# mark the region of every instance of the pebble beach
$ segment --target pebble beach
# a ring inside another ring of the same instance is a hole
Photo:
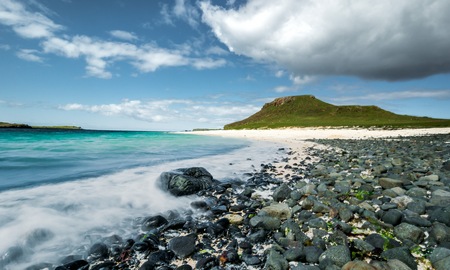
[[[304,129],[213,131],[192,132],[203,136],[220,136],[281,143],[274,161],[252,167],[241,179],[216,179],[203,168],[192,174],[209,180],[191,195],[196,197],[186,208],[167,212],[136,220],[137,237],[129,239],[114,235],[91,246],[84,257],[67,256],[59,265],[37,264],[26,269],[180,269],[272,269],[276,270],[327,269],[434,269],[441,270],[450,269],[450,128],[431,129],[372,130],[362,129]],[[185,196],[179,191],[176,196]]]

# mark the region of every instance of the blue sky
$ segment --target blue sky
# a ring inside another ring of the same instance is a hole
[[[249,116],[276,97],[309,94],[332,104],[376,105],[396,113],[450,119],[450,37],[448,33],[450,1],[416,0],[379,1],[359,0],[342,1],[320,0],[313,1],[299,0],[219,0],[214,1],[180,0],[171,1],[123,0],[0,0],[0,121],[25,123],[35,125],[75,125],[93,129],[178,130],[197,128],[219,128],[226,124]]]

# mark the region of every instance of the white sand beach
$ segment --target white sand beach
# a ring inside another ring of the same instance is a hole
[[[288,128],[284,129],[272,129],[250,130],[222,130],[194,131],[190,133],[194,134],[240,138],[262,141],[270,141],[284,143],[293,146],[299,142],[309,139],[359,139],[380,138],[404,136],[413,136],[437,134],[446,134],[450,133],[450,128],[437,128],[415,129],[401,129],[389,130],[377,129],[325,128]]]

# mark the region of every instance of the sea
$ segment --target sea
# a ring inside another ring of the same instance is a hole
[[[277,158],[279,144],[221,137],[196,135],[188,133],[121,131],[33,129],[0,129],[0,269],[10,270],[23,269],[36,263],[49,263],[56,264],[69,255],[85,255],[90,246],[106,237],[117,235],[125,239],[135,237],[139,230],[139,221],[145,217],[169,211],[188,211],[190,202],[200,199],[195,195],[176,198],[161,190],[157,183],[158,176],[165,171],[196,166],[204,167],[219,181],[238,179],[245,181],[248,172],[258,171],[262,163],[271,162]]]

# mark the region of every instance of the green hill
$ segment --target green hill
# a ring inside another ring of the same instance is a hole
[[[322,101],[310,95],[278,98],[271,102],[264,105],[260,111],[243,120],[229,124],[224,126],[224,129],[247,129],[270,128],[293,127],[318,127],[322,126],[337,127],[343,126],[348,127],[385,127],[400,128],[411,127],[415,128],[424,127],[450,127],[450,119],[437,119],[425,117],[418,117],[403,115],[399,115],[382,109],[376,106],[336,106]]]
[[[30,126],[26,124],[10,123],[4,122],[0,122],[0,128],[22,128],[31,129],[31,128],[38,129],[81,129],[81,127],[73,126]]]

